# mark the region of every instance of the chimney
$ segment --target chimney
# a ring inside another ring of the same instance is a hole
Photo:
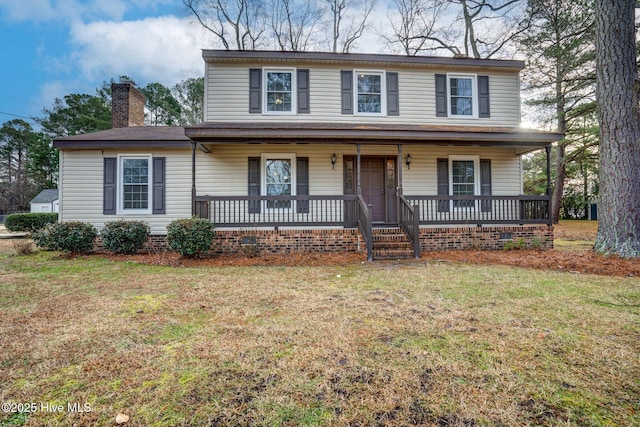
[[[137,126],[144,126],[144,115],[145,97],[135,86],[132,82],[127,82],[123,83],[112,83],[111,87],[112,93],[112,128],[118,128]]]

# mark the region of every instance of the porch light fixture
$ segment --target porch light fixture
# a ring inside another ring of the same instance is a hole
[[[331,165],[333,170],[335,167],[335,163],[336,165],[337,158],[335,153],[333,153],[331,157]]]
[[[410,165],[412,161],[412,158],[410,154],[407,154],[406,158],[405,163],[408,169],[410,169]]]

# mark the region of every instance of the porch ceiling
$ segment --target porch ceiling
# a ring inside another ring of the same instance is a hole
[[[339,144],[388,145],[402,144],[413,145],[481,146],[515,147],[525,151],[543,148],[562,138],[562,134],[528,129],[516,128],[451,126],[431,126],[382,124],[378,125],[364,124],[306,123],[239,123],[206,123],[185,128],[185,135],[200,144],[282,144],[305,143]]]

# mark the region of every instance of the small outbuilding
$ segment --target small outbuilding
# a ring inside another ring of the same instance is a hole
[[[58,189],[45,189],[40,192],[35,198],[31,200],[30,204],[31,208],[31,213],[37,213],[44,212],[48,213],[53,212],[59,212],[59,194]]]

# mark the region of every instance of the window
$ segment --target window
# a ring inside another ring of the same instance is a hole
[[[150,200],[150,178],[151,174],[150,159],[150,156],[143,157],[120,157],[120,199],[120,211],[125,212],[133,212],[148,213],[151,205]]]
[[[449,100],[450,110],[449,115],[453,117],[477,117],[476,109],[477,111],[476,81],[475,76],[455,75],[449,75],[448,78]]]
[[[479,194],[478,163],[480,159],[473,157],[464,157],[450,156],[451,185],[450,194],[457,196],[471,196]],[[475,204],[473,200],[453,200],[453,208],[474,208]]]
[[[294,83],[294,72],[290,70],[266,70],[264,74],[265,76],[265,98],[266,102],[265,111],[277,113],[290,113],[295,111],[293,107],[294,101],[294,95],[293,91]]]
[[[385,100],[383,94],[385,90],[384,73],[360,72],[355,71],[356,81],[356,86],[357,90],[355,95],[356,97],[357,113],[364,114],[382,114],[386,109],[384,104]]]
[[[264,187],[265,195],[270,196],[289,196],[293,195],[294,185],[294,173],[293,169],[294,159],[294,155],[263,155],[264,169]],[[291,209],[291,200],[267,200],[267,209]]]

